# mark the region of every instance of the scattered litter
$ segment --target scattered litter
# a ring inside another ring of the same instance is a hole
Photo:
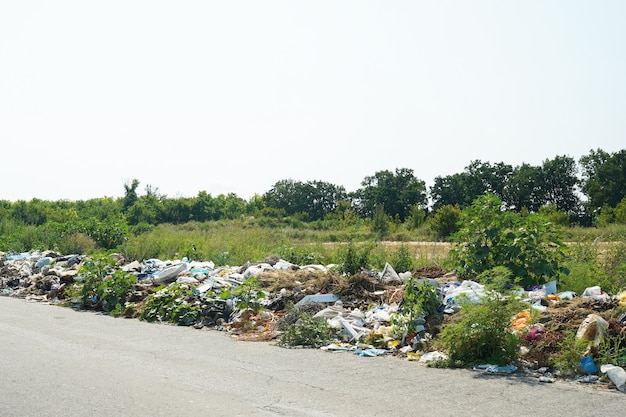
[[[577,382],[586,384],[593,383],[597,382],[599,379],[600,378],[596,375],[586,375],[576,379]]]
[[[444,352],[430,350],[438,346],[431,343],[445,324],[455,320],[454,314],[464,308],[466,302],[477,304],[483,301],[487,294],[482,284],[469,280],[460,282],[454,273],[447,274],[437,267],[398,274],[388,262],[382,272],[364,271],[347,279],[336,272],[332,265],[296,265],[275,256],[254,264],[239,266],[217,266],[212,262],[197,262],[186,259],[129,261],[117,253],[112,256],[119,264],[119,269],[135,276],[137,280],[132,289],[132,304],[142,305],[148,296],[182,285],[189,290],[186,296],[177,300],[197,313],[197,318],[185,324],[198,329],[213,329],[230,332],[240,340],[275,340],[282,331],[280,324],[288,315],[286,307],[291,302],[299,311],[326,322],[333,336],[320,342],[322,350],[333,352],[350,352],[363,357],[393,355],[423,364],[448,359]],[[565,328],[576,330],[576,336],[593,346],[579,363],[585,375],[571,375],[571,380],[584,384],[597,382],[599,370],[609,378],[621,392],[626,392],[626,371],[618,366],[600,363],[597,353],[599,344],[611,335],[611,331],[625,332],[626,314],[602,317],[604,312],[626,304],[626,289],[612,298],[598,286],[588,287],[580,297],[573,291],[556,292],[556,282],[552,281],[528,291],[520,290],[519,295],[528,304],[511,319],[512,328],[522,341],[520,361],[506,366],[486,364],[473,367],[477,371],[496,374],[511,374],[517,372],[519,367],[537,377],[540,382],[551,383],[555,381],[548,358],[558,352]],[[79,269],[89,257],[77,254],[61,255],[50,251],[0,254],[0,295],[18,297],[34,302],[72,303],[64,298],[65,290],[81,280]],[[428,316],[415,317],[411,334],[399,334],[397,324],[399,306],[403,305],[404,285],[408,280],[418,284],[427,282],[436,286],[444,309]],[[255,290],[262,295],[259,305],[264,307],[258,311],[238,305],[237,289],[253,276],[262,287]],[[531,356],[537,352],[536,346],[542,346],[544,357]],[[615,365],[623,365],[622,360],[616,360]],[[564,375],[554,372],[559,379]]]
[[[397,285],[402,284],[403,281],[397,273],[389,263],[386,263],[382,271],[379,275],[379,280],[383,283],[391,285]]]
[[[517,366],[513,365],[500,366],[491,364],[485,364],[479,365],[474,367],[473,369],[479,371],[484,371],[488,373],[499,374],[512,374],[518,370]]]
[[[364,349],[366,350],[359,349],[355,350],[355,354],[359,356],[367,357],[371,357],[380,356],[389,353],[389,351],[384,349],[381,349],[372,348],[368,349]]]
[[[435,361],[446,360],[448,356],[444,353],[439,351],[431,351],[433,352],[429,352],[425,353],[420,357],[419,362],[423,363],[427,363]]]
[[[584,339],[589,341],[593,341],[595,346],[599,345],[602,338],[606,331],[608,325],[607,321],[597,314],[589,314],[581,324],[578,329],[576,336],[581,339]]]
[[[589,356],[587,356],[580,360],[580,362],[582,367],[586,374],[594,374],[598,372],[597,366],[596,365],[593,359],[593,357]]]
[[[606,374],[609,378],[615,385],[618,390],[622,392],[626,393],[626,372],[623,368],[610,364],[606,364],[601,366],[601,371]]]
[[[307,295],[297,302],[295,306],[299,306],[303,304],[308,302],[317,303],[332,303],[336,302],[340,300],[339,296],[335,294],[315,294],[313,295]]]
[[[589,287],[585,289],[585,290],[581,295],[581,297],[587,297],[599,299],[608,299],[609,295],[603,291],[602,291],[600,286],[592,286],[594,287]]]

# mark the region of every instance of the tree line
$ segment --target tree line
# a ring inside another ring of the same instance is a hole
[[[123,224],[137,228],[164,223],[180,224],[192,221],[202,222],[238,218],[245,216],[274,217],[295,217],[302,221],[313,222],[328,219],[344,219],[351,216],[375,220],[382,217],[402,223],[410,222],[416,227],[428,217],[443,216],[470,206],[477,197],[487,194],[494,194],[501,200],[504,210],[518,212],[532,212],[550,211],[560,213],[565,223],[589,226],[599,221],[607,223],[626,223],[626,150],[610,153],[599,149],[592,150],[577,161],[568,156],[557,156],[536,166],[525,163],[514,167],[503,162],[493,163],[473,160],[462,172],[436,178],[428,190],[424,181],[416,177],[413,170],[406,168],[379,171],[364,178],[359,189],[348,193],[343,186],[321,181],[300,181],[284,179],[277,182],[266,192],[245,200],[232,193],[213,196],[205,191],[200,191],[197,196],[171,198],[159,193],[158,189],[148,184],[140,196],[139,190],[140,182],[136,179],[124,185],[124,196],[119,198],[106,197],[82,201],[47,201],[36,199],[12,202],[0,199],[0,237],[9,220],[37,226],[48,223],[59,224],[80,224],[86,229],[100,227],[104,224]]]

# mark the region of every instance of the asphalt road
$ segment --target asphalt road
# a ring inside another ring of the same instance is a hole
[[[418,363],[391,357],[361,357],[348,352],[329,352],[312,349],[284,349],[265,342],[238,342],[222,332],[147,323],[132,319],[122,319],[0,296],[0,416],[372,416],[621,416],[626,415],[626,395],[617,391],[565,382],[542,384],[533,379],[486,374],[467,370],[432,369]]]

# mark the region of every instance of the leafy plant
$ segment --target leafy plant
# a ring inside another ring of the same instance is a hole
[[[373,246],[369,245],[358,247],[351,241],[348,245],[343,256],[341,271],[346,274],[351,275],[358,273],[363,269],[367,269],[369,265],[369,259]]]
[[[249,309],[256,313],[264,309],[262,302],[266,297],[266,294],[261,290],[261,286],[255,277],[248,277],[243,283],[232,290],[232,294],[235,298],[235,305],[238,309],[243,311]],[[231,291],[225,290],[222,294],[222,298],[227,298],[231,296]]]
[[[504,292],[512,289],[516,280],[511,271],[506,266],[496,266],[497,267],[484,271],[477,276],[476,279],[479,283],[484,284],[486,289],[500,292]]]
[[[410,250],[408,246],[403,243],[393,255],[391,260],[391,264],[396,271],[401,272],[411,271],[415,268],[416,264],[415,256]]]
[[[280,346],[289,346],[320,347],[330,342],[333,338],[334,332],[332,328],[328,325],[328,321],[324,318],[316,318],[306,312],[299,311],[292,303],[287,309],[287,314],[295,317],[295,323],[286,323],[284,332],[280,337],[277,343]]]
[[[405,286],[405,290],[402,302],[397,312],[392,314],[391,321],[393,325],[393,334],[404,341],[407,335],[418,332],[418,326],[422,323],[422,319],[426,316],[436,313],[442,305],[442,301],[437,287],[428,281],[421,281],[416,278],[412,277],[407,280]]]
[[[438,239],[446,239],[455,233],[459,230],[459,224],[461,217],[461,209],[455,205],[444,205],[438,209],[430,219],[429,223],[430,227],[435,233]]]
[[[577,337],[575,332],[570,330],[565,332],[565,338],[558,344],[559,348],[558,352],[553,355],[549,358],[549,363],[556,369],[565,374],[574,374],[581,366],[580,361],[589,347],[589,343],[587,340]]]
[[[616,321],[613,319],[609,321],[609,326],[599,345],[596,357],[601,364],[611,364],[623,367],[626,365],[626,334],[621,331],[622,327],[618,323],[616,326]]]
[[[442,330],[436,344],[442,347],[448,354],[448,366],[461,366],[484,364],[504,365],[509,364],[517,358],[520,342],[519,336],[512,331],[511,317],[523,308],[518,298],[511,296],[505,296],[497,292],[489,292],[483,303],[474,305],[469,300],[461,301],[462,308],[459,313],[461,318],[458,322],[448,324]]]
[[[74,284],[66,293],[66,298],[70,298],[73,302],[83,308],[101,310],[116,316],[122,314],[126,302],[136,280],[135,276],[117,268],[115,260],[105,254],[97,254],[84,262],[80,269]]]
[[[155,321],[173,323],[178,325],[191,326],[199,321],[201,312],[197,298],[190,286],[185,283],[174,283],[166,287],[162,288],[147,297],[144,309],[140,315],[139,319],[151,322]]]
[[[417,229],[423,225],[426,219],[426,211],[416,204],[411,207],[410,214],[406,221],[408,230],[412,230]]]
[[[457,248],[450,252],[463,276],[474,276],[497,266],[505,266],[519,279],[519,283],[526,288],[535,285],[543,284],[551,279],[570,272],[562,265],[565,255],[566,245],[561,241],[560,230],[541,216],[534,214],[523,215],[502,211],[502,201],[493,194],[486,194],[476,199],[473,204],[462,212],[463,226],[454,236],[453,240],[457,243]]]
[[[383,204],[376,206],[372,214],[372,220],[371,224],[372,230],[376,235],[379,239],[383,239],[389,233],[390,227],[390,221],[389,216],[385,212]]]

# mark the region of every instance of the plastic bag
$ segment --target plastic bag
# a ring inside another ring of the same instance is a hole
[[[622,368],[614,365],[606,364],[601,366],[601,372],[606,373],[610,380],[616,385],[617,389],[622,392],[626,393],[626,371]]]

